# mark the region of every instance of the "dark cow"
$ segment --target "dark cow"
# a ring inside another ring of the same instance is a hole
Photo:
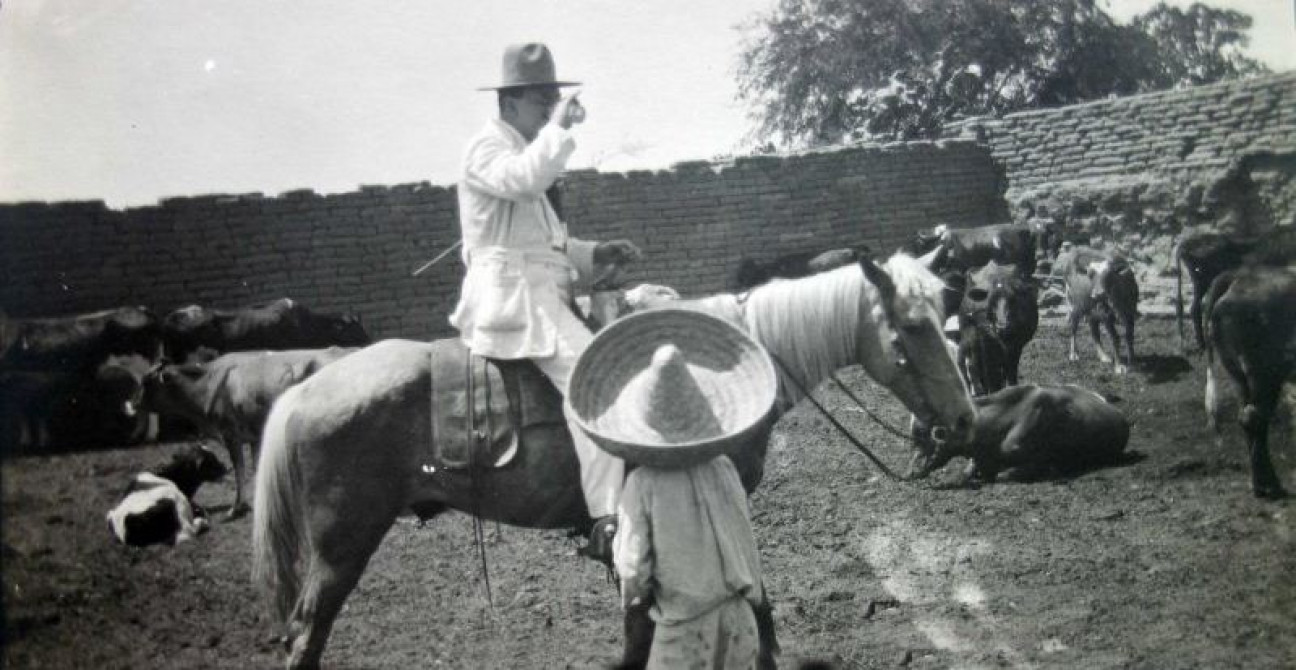
[[[771,261],[762,263],[751,258],[742,258],[734,275],[734,286],[737,291],[743,291],[768,282],[773,279],[782,278],[788,279],[808,276],[857,262],[862,258],[871,257],[871,250],[866,244],[817,252],[801,252],[784,255]]]
[[[110,356],[135,354],[151,359],[158,358],[161,342],[161,328],[158,318],[145,307],[121,307],[113,309],[79,315],[45,318],[20,319],[0,318],[0,369],[77,372],[93,371]]]
[[[1022,277],[1015,267],[992,261],[984,267],[969,273],[966,290],[959,312],[960,333],[959,362],[974,395],[983,395],[1019,382],[1019,365],[1023,349],[1035,335],[1039,321],[1037,291],[1033,281]]]
[[[1202,300],[1215,278],[1226,271],[1248,264],[1285,265],[1292,259],[1296,259],[1296,231],[1280,228],[1261,235],[1244,235],[1210,232],[1198,233],[1184,238],[1175,248],[1172,255],[1176,271],[1176,314],[1181,346],[1186,346],[1183,324],[1182,278],[1184,273],[1188,275],[1193,293],[1189,310],[1189,315],[1199,348],[1205,348],[1202,317]]]
[[[938,274],[950,269],[965,271],[985,265],[993,260],[1004,265],[1012,265],[1025,276],[1033,276],[1036,268],[1036,245],[1035,234],[1029,225],[1005,223],[956,230],[942,223],[928,232],[920,232],[902,249],[915,257],[926,255],[938,247],[944,247],[947,251],[943,258],[931,269]]]
[[[106,514],[111,533],[118,542],[132,546],[144,546],[163,543],[171,545],[188,540],[205,531],[208,526],[204,511],[193,502],[192,498],[202,483],[218,481],[227,471],[213,452],[199,445],[192,445],[173,456],[170,462],[159,468],[135,475],[118,505]]]
[[[1094,392],[1073,385],[1057,386],[1022,385],[1009,387],[986,396],[975,398],[976,424],[971,442],[960,444],[940,441],[930,428],[915,422],[912,430],[915,450],[911,464],[911,478],[925,477],[958,455],[972,460],[962,475],[967,481],[976,478],[990,482],[1002,472],[1011,479],[1028,480],[1054,475],[1068,475],[1124,461],[1129,434],[1129,424],[1123,413]]]
[[[1077,362],[1076,337],[1080,322],[1087,319],[1099,358],[1105,364],[1115,363],[1114,369],[1117,374],[1124,374],[1133,363],[1134,353],[1134,335],[1139,289],[1133,269],[1123,257],[1107,254],[1088,247],[1078,247],[1059,257],[1056,268],[1063,269],[1069,306],[1070,360]],[[1108,355],[1103,346],[1100,331],[1100,324],[1105,327],[1112,341],[1114,357]],[[1125,352],[1123,357],[1115,324],[1118,319],[1124,330]]]
[[[1213,362],[1218,359],[1237,387],[1241,402],[1238,420],[1246,435],[1249,449],[1253,495],[1262,498],[1282,498],[1286,493],[1272,463],[1268,446],[1269,427],[1285,383],[1296,367],[1296,270],[1289,267],[1249,266],[1221,274],[1211,285],[1204,300],[1204,322],[1207,362],[1207,378],[1205,398],[1208,421],[1215,428],[1218,406]]]
[[[169,364],[160,366],[145,376],[139,407],[165,415],[179,416],[196,424],[202,434],[221,441],[228,450],[235,472],[236,499],[228,514],[233,519],[249,510],[244,498],[245,463],[242,446],[248,445],[255,463],[262,428],[274,400],[291,386],[306,379],[324,366],[353,352],[354,348],[333,347],[325,349],[243,352],[228,353],[206,363]]]
[[[363,346],[372,342],[356,316],[317,314],[291,299],[285,298],[271,302],[232,310],[212,309],[193,305],[176,310],[165,317],[162,324],[166,356],[170,361],[183,362],[202,347],[217,352],[296,349],[335,346]]]
[[[0,370],[0,444],[7,450],[42,450],[54,446],[118,446],[135,443],[149,436],[150,417],[134,412],[129,403],[138,393],[142,371],[148,367],[147,359],[133,355],[129,357],[111,357],[90,374],[79,371]]]

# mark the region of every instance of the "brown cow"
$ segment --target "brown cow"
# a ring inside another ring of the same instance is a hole
[[[1058,268],[1063,269],[1069,305],[1070,360],[1077,361],[1076,336],[1081,320],[1088,320],[1091,334],[1100,360],[1105,364],[1115,363],[1114,372],[1123,375],[1134,362],[1134,335],[1139,289],[1133,269],[1124,258],[1086,247],[1078,247],[1059,257]],[[1103,346],[1099,324],[1105,327],[1112,341],[1115,357],[1109,356]],[[1125,352],[1122,357],[1120,342],[1115,325],[1118,319],[1124,330]]]
[[[357,349],[333,347],[326,349],[244,352],[228,353],[206,363],[167,364],[150,371],[144,380],[140,406],[163,415],[175,415],[194,422],[205,436],[221,440],[229,452],[235,472],[236,499],[227,516],[233,519],[249,511],[243,493],[244,470],[243,445],[249,445],[254,462],[259,449],[260,433],[274,400],[290,387],[304,380],[326,365],[347,355]]]
[[[1066,475],[1121,462],[1124,457],[1129,435],[1129,424],[1123,413],[1094,392],[1073,385],[1059,386],[1022,385],[1009,387],[986,396],[975,398],[976,420],[972,441],[962,444],[940,441],[931,429],[915,422],[912,431],[915,451],[911,463],[911,478],[925,477],[958,455],[972,460],[962,474],[965,480],[976,478],[992,482],[1001,471],[1011,479],[1028,480],[1056,474]]]
[[[974,395],[982,395],[1018,383],[1020,361],[1024,348],[1034,336],[1039,322],[1037,292],[1033,282],[1020,276],[1015,267],[992,262],[968,274],[966,291],[959,312],[960,333],[959,348],[959,363]]]
[[[189,362],[193,353],[203,348],[222,353],[234,351],[283,350],[339,346],[363,346],[372,342],[357,317],[315,313],[299,303],[286,297],[272,302],[229,310],[215,309],[194,305],[175,310],[163,319],[162,328],[166,357],[173,362]]]
[[[937,265],[931,268],[937,275],[951,269],[964,271],[983,266],[993,260],[1005,265],[1011,264],[1025,276],[1032,276],[1036,268],[1036,244],[1034,231],[1025,224],[1004,223],[970,228],[952,228],[944,224],[936,226],[929,232],[920,232],[903,250],[916,257],[926,255],[936,248],[943,247],[948,251]]]
[[[1242,402],[1238,420],[1247,436],[1254,496],[1264,498],[1280,498],[1287,495],[1271,461],[1268,444],[1268,430],[1284,385],[1296,367],[1296,271],[1290,267],[1250,266],[1221,274],[1212,284],[1204,300],[1204,330],[1208,366],[1205,397],[1208,422],[1215,428],[1218,408],[1213,362],[1217,358],[1235,382]]]

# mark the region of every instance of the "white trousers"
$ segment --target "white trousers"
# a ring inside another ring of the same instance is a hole
[[[594,518],[616,514],[624,479],[624,461],[597,447],[568,413],[566,418],[580,466],[581,485],[590,515]],[[577,360],[594,336],[567,306],[569,286],[559,282],[557,291],[561,304],[553,305],[544,300],[543,308],[556,326],[557,334],[557,351],[553,357],[532,359],[538,368],[547,376],[565,398],[567,394],[569,381]]]

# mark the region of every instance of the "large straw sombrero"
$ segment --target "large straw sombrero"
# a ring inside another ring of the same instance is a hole
[[[767,352],[740,329],[719,318],[690,310],[662,307],[621,318],[599,332],[579,358],[570,379],[567,400],[572,418],[601,448],[632,463],[657,467],[686,467],[728,452],[753,436],[762,427],[777,396],[777,375]]]

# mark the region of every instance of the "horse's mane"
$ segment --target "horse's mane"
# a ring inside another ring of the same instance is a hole
[[[918,260],[906,254],[896,253],[883,266],[896,286],[897,302],[901,318],[916,320],[925,317],[927,307],[933,306],[939,302],[939,297],[946,286],[943,281]]]
[[[837,369],[855,361],[860,319],[861,292],[866,284],[859,265],[853,264],[808,277],[791,280],[776,280],[753,289],[746,300],[745,319],[748,330],[757,341],[795,371],[801,384],[815,384]],[[784,399],[794,400],[802,395],[783,383]]]
[[[771,352],[794,370],[803,384],[815,384],[839,368],[857,362],[857,349],[862,323],[875,324],[879,315],[873,313],[861,314],[861,307],[878,299],[878,290],[867,282],[858,263],[796,280],[776,280],[753,289],[746,300],[745,319],[749,333]],[[897,253],[883,265],[896,287],[897,305],[903,312],[902,317],[918,319],[935,307],[944,284],[923,265],[908,255]],[[784,384],[789,400],[801,396]]]

